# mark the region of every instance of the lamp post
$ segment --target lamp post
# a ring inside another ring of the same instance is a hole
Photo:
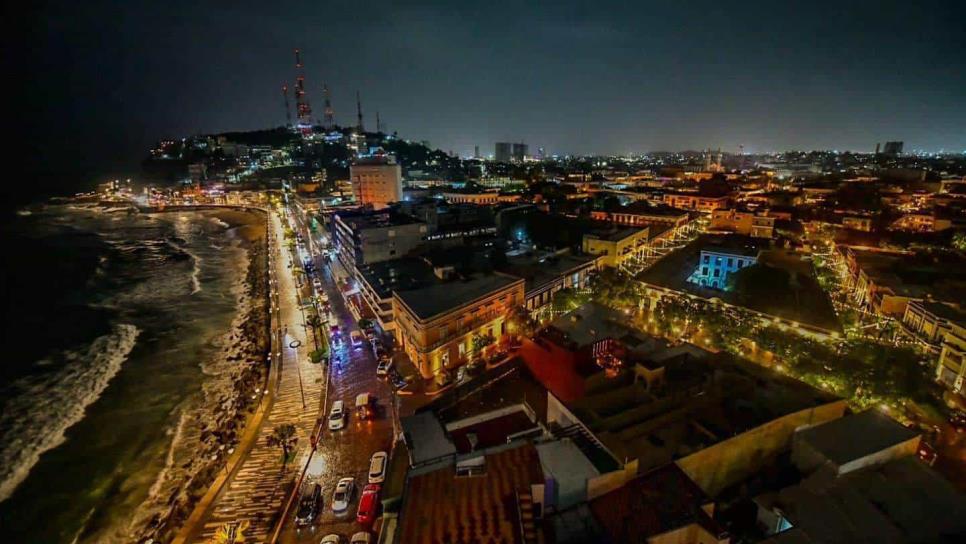
[[[306,407],[303,384],[300,370],[299,361],[298,349],[301,344],[301,341],[296,339],[290,342],[289,346],[295,350],[296,354],[295,361],[295,365],[297,372],[299,382],[301,399],[303,409],[307,408]]]

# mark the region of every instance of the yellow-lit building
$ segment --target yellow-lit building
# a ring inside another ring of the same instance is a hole
[[[649,227],[641,228],[622,228],[609,231],[584,234],[582,248],[584,253],[600,257],[602,266],[618,267],[626,260],[638,256],[643,257],[648,246],[649,234]]]
[[[375,155],[370,157],[362,157],[355,160],[350,167],[350,178],[353,194],[357,203],[365,205],[371,205],[377,210],[387,207],[389,203],[402,201],[403,195],[401,168],[391,155]]]
[[[720,230],[733,232],[758,238],[772,238],[774,233],[775,218],[763,215],[758,215],[753,212],[733,209],[717,209],[712,211],[711,222],[710,226],[711,230]]]
[[[492,344],[499,344],[507,334],[507,318],[513,308],[524,304],[524,279],[500,273],[456,277],[451,268],[438,268],[434,270],[437,281],[417,289],[393,291],[392,302],[396,340],[423,377],[429,378],[468,363],[475,356],[474,337],[492,338]]]

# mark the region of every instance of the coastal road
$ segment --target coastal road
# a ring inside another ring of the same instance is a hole
[[[285,523],[280,541],[286,543],[316,543],[325,535],[335,533],[343,536],[347,540],[352,534],[368,529],[356,523],[355,516],[362,487],[366,484],[370,457],[377,451],[389,452],[392,440],[392,398],[388,384],[375,376],[376,360],[368,342],[354,350],[349,339],[350,331],[358,329],[357,323],[342,298],[330,269],[323,261],[319,240],[313,237],[304,219],[293,209],[291,216],[296,230],[306,242],[305,247],[312,251],[317,273],[330,304],[333,324],[339,324],[342,340],[333,344],[332,355],[341,359],[342,367],[332,366],[326,409],[336,400],[343,400],[351,412],[346,427],[339,431],[324,430],[306,474],[303,490],[308,490],[317,483],[322,486],[323,503],[321,513],[314,526],[298,529],[295,525],[294,506]],[[345,515],[337,516],[332,509],[332,497],[337,480],[346,477],[354,477],[357,490]],[[354,409],[356,395],[367,393],[375,397],[375,417],[368,420],[359,419]]]
[[[274,212],[270,216],[270,230],[278,241],[273,250],[278,297],[277,314],[273,315],[273,323],[282,329],[273,333],[273,363],[277,363],[281,352],[280,378],[272,386],[276,387],[275,400],[267,417],[259,430],[256,442],[238,470],[220,492],[207,514],[201,531],[191,537],[193,542],[206,542],[224,523],[247,521],[249,526],[245,533],[247,540],[254,542],[267,541],[294,483],[311,452],[310,438],[318,415],[324,389],[324,371],[323,366],[309,362],[307,354],[311,343],[302,324],[296,293],[296,282],[293,276],[293,256],[280,244],[284,240],[281,219]],[[281,450],[267,442],[275,427],[290,423],[296,426],[298,440],[294,458],[286,465],[281,464]]]

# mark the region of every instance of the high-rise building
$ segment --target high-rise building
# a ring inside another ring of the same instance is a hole
[[[513,143],[512,146],[512,159],[516,162],[523,162],[528,155],[528,148],[527,144],[521,143]]]
[[[350,166],[350,178],[355,198],[358,203],[372,205],[374,209],[382,209],[387,207],[389,203],[402,201],[403,192],[401,169],[392,155],[382,154],[357,158]]]
[[[902,154],[903,150],[904,142],[900,141],[889,141],[884,144],[883,154],[888,156],[892,156],[894,157]]]
[[[496,142],[495,147],[495,157],[494,157],[497,162],[510,162],[512,157],[512,150],[514,144],[507,142]]]
[[[475,145],[474,148],[474,153],[473,158],[477,158],[476,159],[480,158],[480,154],[479,145]]]

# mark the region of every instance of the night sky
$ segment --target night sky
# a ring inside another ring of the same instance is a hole
[[[361,90],[368,129],[374,128],[377,109],[390,131],[465,155],[476,145],[491,154],[495,140],[520,140],[553,153],[615,153],[720,147],[726,150],[838,149],[872,150],[876,141],[905,140],[907,149],[966,150],[966,1],[937,2],[891,1],[848,2],[617,2],[422,2],[417,4],[364,2],[134,2],[53,2],[18,20],[21,50],[12,61],[24,74],[16,88],[25,94],[14,116],[24,122],[38,169],[87,171],[134,170],[148,147],[161,137],[278,126],[285,120],[280,85],[294,80],[293,47],[303,48],[309,99],[320,118],[322,80],[330,85],[338,123],[354,123],[354,93]]]

